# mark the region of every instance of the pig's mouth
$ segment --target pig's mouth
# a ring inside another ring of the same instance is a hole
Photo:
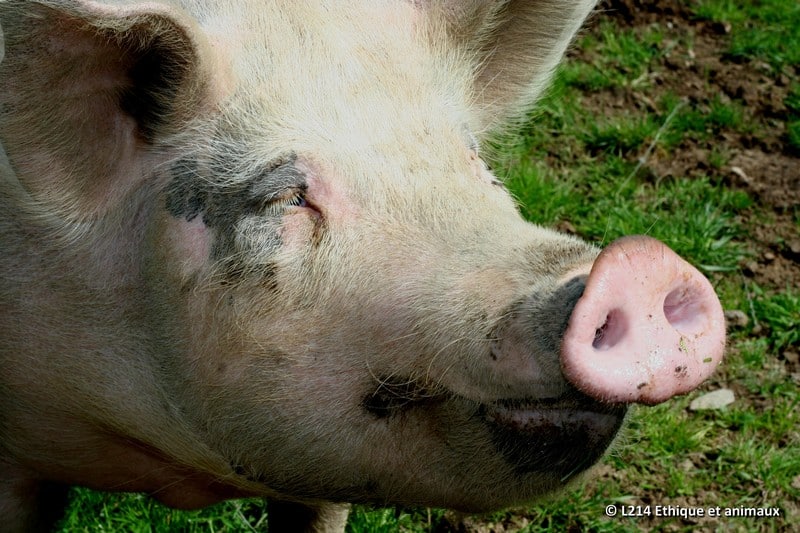
[[[627,410],[626,405],[601,403],[573,389],[559,398],[499,400],[481,403],[444,390],[440,387],[423,386],[410,379],[404,380],[395,378],[383,380],[376,390],[366,396],[362,405],[372,415],[382,419],[390,418],[419,409],[429,409],[448,401],[466,404],[473,420],[488,427],[492,442],[497,450],[519,475],[534,473],[545,473],[556,476],[564,482],[593,465],[603,454],[621,427]]]
[[[603,454],[621,427],[627,408],[621,404],[602,404],[576,392],[567,397],[539,400],[512,400],[492,402],[481,406],[480,415],[491,430],[493,443],[519,474],[538,472],[554,474],[566,481],[593,465]]]

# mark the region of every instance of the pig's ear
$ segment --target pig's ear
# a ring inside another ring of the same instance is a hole
[[[510,0],[490,2],[475,0],[418,0],[418,5],[441,24],[454,45],[465,49],[476,58],[475,88],[476,108],[479,131],[494,131],[523,114],[543,91],[572,39],[595,4],[597,0]]]
[[[178,12],[149,1],[142,7],[111,6],[88,0],[68,1],[0,1],[0,49],[5,50],[0,67],[0,148],[5,150],[8,160],[5,171],[0,157],[0,176],[11,171],[27,196],[39,207],[77,220],[100,216],[144,180],[155,153],[153,145],[188,121],[203,94],[199,47],[191,27]]]

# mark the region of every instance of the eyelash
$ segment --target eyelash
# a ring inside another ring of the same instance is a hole
[[[294,207],[299,207],[303,208],[310,207],[306,199],[304,190],[294,188],[286,191],[280,195],[276,195],[266,201],[264,206],[265,214],[268,215],[278,216],[284,213],[287,208]]]
[[[306,200],[304,192],[298,191],[294,196],[284,202],[285,207],[293,206],[298,207],[307,207],[308,203]]]

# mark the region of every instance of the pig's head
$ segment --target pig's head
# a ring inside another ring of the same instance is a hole
[[[329,2],[185,2],[179,7],[152,2],[8,2],[1,7],[6,56],[0,68],[0,132],[20,195],[31,209],[49,213],[53,234],[70,242],[76,257],[92,258],[76,276],[116,297],[162,398],[159,406],[192,435],[185,448],[205,449],[216,471],[182,455],[167,426],[138,438],[178,463],[200,469],[245,492],[305,499],[407,503],[485,510],[521,502],[559,486],[595,462],[613,440],[630,402],[655,403],[695,388],[720,361],[725,338],[721,308],[707,279],[663,245],[647,237],[623,238],[603,250],[523,221],[510,194],[480,159],[479,144],[523,110],[538,94],[594,2]]]

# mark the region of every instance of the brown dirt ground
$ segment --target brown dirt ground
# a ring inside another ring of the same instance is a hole
[[[610,112],[652,112],[663,95],[670,93],[678,96],[693,108],[704,112],[715,98],[736,103],[743,111],[747,133],[722,128],[707,140],[686,139],[670,153],[653,151],[642,171],[655,181],[671,177],[708,176],[729,186],[747,192],[756,204],[738,215],[749,234],[745,244],[751,254],[741,264],[741,274],[748,285],[755,284],[768,293],[800,288],[800,237],[795,220],[800,214],[800,151],[787,142],[786,124],[788,111],[783,104],[793,85],[800,83],[800,65],[786,67],[779,73],[761,61],[737,62],[727,55],[732,29],[729,25],[698,20],[693,16],[684,0],[603,0],[588,30],[595,31],[599,20],[610,19],[621,27],[641,33],[656,25],[664,35],[663,49],[668,51],[660,61],[651,65],[647,89],[622,88],[587,94],[584,99],[587,106]],[[791,347],[779,356],[788,375],[800,380],[800,368],[796,347]],[[719,167],[711,163],[712,153],[723,154],[725,163]],[[591,53],[575,52],[574,56],[592,62]]]
[[[800,239],[793,218],[800,207],[800,153],[786,142],[785,119],[787,111],[783,103],[793,83],[800,81],[800,65],[775,74],[769,65],[758,62],[738,63],[726,57],[731,28],[726,25],[695,20],[682,0],[604,0],[600,6],[601,13],[594,19],[609,18],[621,26],[644,32],[651,25],[658,25],[664,33],[669,52],[659,65],[653,65],[650,75],[652,86],[642,93],[632,90],[598,92],[588,97],[587,102],[602,109],[626,108],[653,111],[660,96],[669,92],[685,99],[691,105],[703,110],[716,97],[737,102],[743,108],[746,120],[756,126],[747,134],[721,130],[709,141],[685,141],[670,155],[656,153],[648,160],[648,170],[656,177],[706,175],[747,192],[758,204],[756,208],[741,215],[751,231],[749,245],[753,254],[741,267],[744,275],[767,290],[782,290],[788,287],[800,288]],[[712,151],[727,155],[727,163],[717,169],[708,162]]]

